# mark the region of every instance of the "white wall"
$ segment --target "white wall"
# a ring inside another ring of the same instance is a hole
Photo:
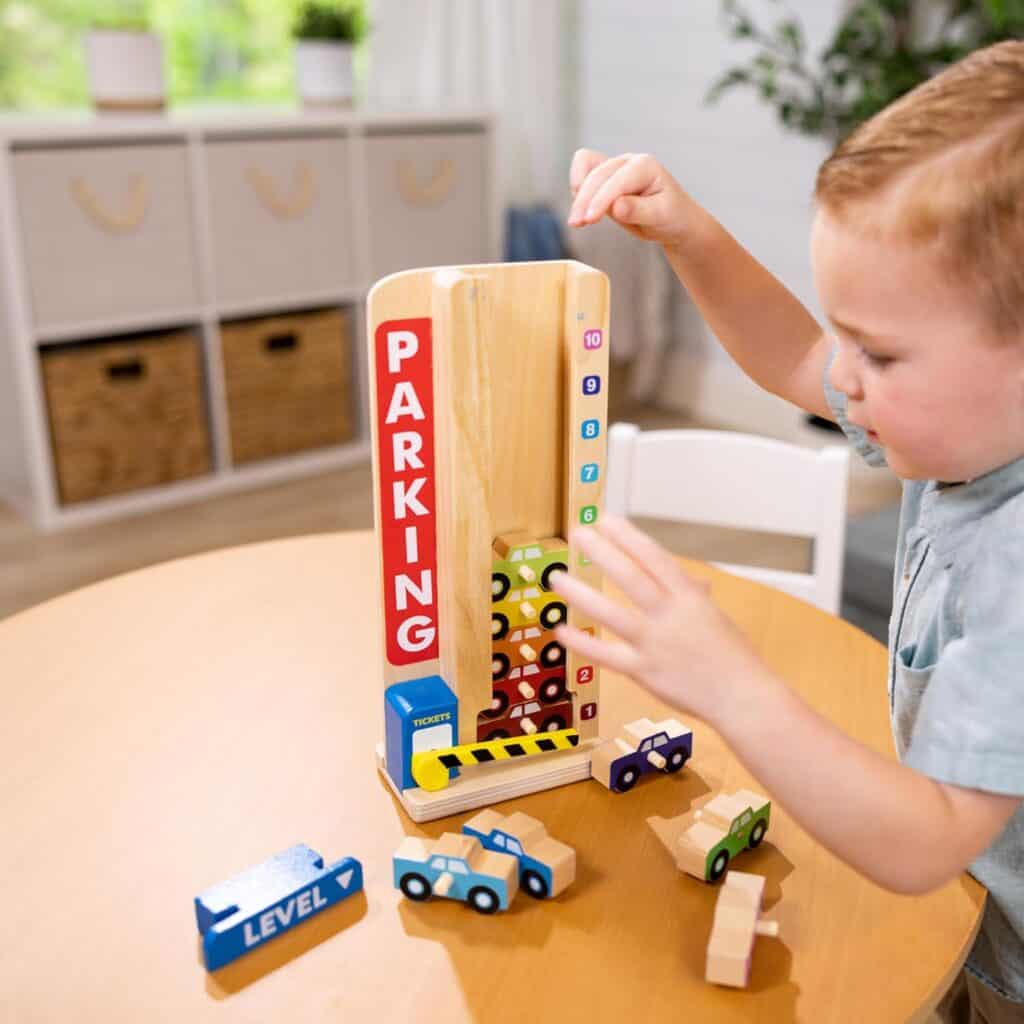
[[[650,152],[819,317],[807,252],[811,193],[816,168],[826,154],[826,143],[783,131],[773,110],[750,91],[730,92],[712,107],[705,104],[707,90],[724,69],[744,61],[752,49],[728,38],[717,0],[647,0],[641,5],[618,0],[579,0],[577,19],[579,58],[576,144],[611,152]],[[716,342],[702,341],[699,329],[688,335],[662,400],[741,427],[785,436],[796,415],[789,407],[751,385]],[[812,53],[818,53],[837,22],[842,0],[790,0],[788,6],[800,17],[810,38]],[[781,5],[748,0],[747,6],[763,25],[781,17]]]

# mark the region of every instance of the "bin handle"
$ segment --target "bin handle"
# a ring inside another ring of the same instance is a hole
[[[145,366],[141,359],[134,358],[108,364],[105,369],[108,377],[112,380],[139,379],[145,374]]]
[[[438,159],[434,173],[430,179],[421,184],[412,160],[399,160],[397,169],[399,190],[407,205],[423,207],[440,205],[452,192],[456,183],[455,162],[449,158]]]
[[[270,213],[282,220],[294,220],[303,217],[310,209],[316,197],[316,184],[313,170],[308,162],[302,161],[296,166],[295,186],[290,196],[283,196],[273,178],[267,173],[256,167],[249,167],[245,174],[251,187],[265,207]]]
[[[111,233],[129,233],[138,229],[147,213],[149,198],[148,182],[142,174],[133,176],[126,202],[121,211],[112,211],[105,208],[83,177],[75,177],[70,184],[73,198],[82,211],[101,229]]]
[[[299,346],[299,341],[298,336],[294,333],[284,333],[267,336],[264,340],[265,350],[269,353],[273,353],[296,350]]]

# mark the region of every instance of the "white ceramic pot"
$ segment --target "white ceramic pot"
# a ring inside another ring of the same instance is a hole
[[[157,35],[140,31],[96,29],[89,32],[86,38],[86,57],[90,88],[96,109],[105,112],[150,112],[163,110],[166,103],[162,40]]]
[[[310,107],[352,106],[354,93],[353,58],[354,44],[316,40],[298,40],[296,46],[296,74],[298,91],[303,104]]]

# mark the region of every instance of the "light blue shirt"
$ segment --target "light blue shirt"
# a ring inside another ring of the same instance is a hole
[[[897,752],[901,762],[934,779],[962,787],[1024,797],[1024,457],[971,481],[945,485],[934,481],[904,481],[894,577],[893,611],[889,627],[888,702]],[[969,871],[989,892],[980,933],[967,961],[967,968],[1002,995],[1024,1003],[1024,808],[1020,808],[994,843],[970,865]],[[870,466],[885,466],[884,450],[870,443],[863,431],[846,420],[846,396],[829,386],[826,368],[825,397],[845,433]]]

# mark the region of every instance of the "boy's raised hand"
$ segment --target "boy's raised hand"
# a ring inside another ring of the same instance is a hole
[[[595,223],[606,215],[639,238],[667,245],[677,244],[684,239],[697,205],[656,159],[647,154],[625,154],[610,158],[596,151],[580,149],[574,155],[570,171],[570,189],[574,197],[568,220],[569,226],[580,227]]]
[[[621,591],[627,600],[623,605],[565,572],[554,577],[551,586],[577,610],[623,638],[621,643],[613,643],[569,626],[557,627],[556,636],[570,650],[631,677],[670,705],[694,714],[713,725],[725,719],[767,670],[738,628],[711,602],[707,585],[688,576],[672,555],[623,518],[607,516],[594,528],[581,528],[572,535],[579,548]]]

